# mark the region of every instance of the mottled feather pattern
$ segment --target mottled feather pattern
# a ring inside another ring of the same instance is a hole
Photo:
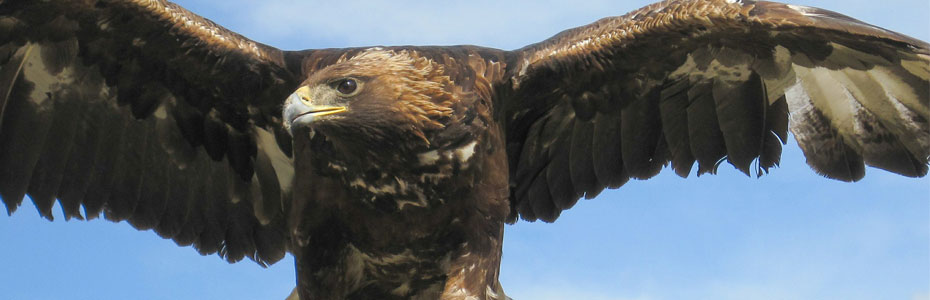
[[[564,31],[546,41],[519,49],[509,84],[513,87],[515,102],[510,127],[530,129],[513,133],[507,138],[526,141],[510,153],[518,160],[512,179],[517,191],[513,206],[526,219],[552,221],[559,214],[541,210],[558,206],[523,204],[529,202],[575,203],[561,198],[599,192],[622,165],[624,176],[645,179],[655,175],[668,162],[679,176],[688,177],[694,162],[698,162],[697,174],[714,173],[724,160],[746,174],[761,175],[776,166],[790,126],[814,171],[831,178],[853,181],[862,178],[866,164],[909,176],[925,176],[930,149],[930,129],[927,122],[930,112],[930,64],[928,44],[830,11],[761,1],[669,1],[657,3],[620,17],[604,18],[590,25]],[[537,124],[563,123],[556,118],[573,118],[575,124],[597,114],[620,120],[619,133],[615,136],[595,135],[593,145],[608,145],[604,139],[619,139],[620,152],[607,157],[603,150],[589,154],[602,162],[589,167],[588,158],[577,154],[577,147],[588,138],[584,134],[564,135],[556,130],[551,137],[533,130]],[[544,196],[524,192],[534,173],[565,174],[546,178],[548,184],[580,178],[592,168],[600,183],[594,186],[579,184],[573,194],[563,193],[561,188],[550,188],[554,193]],[[569,144],[574,152],[566,169],[559,155],[539,155],[561,147],[560,142]],[[605,102],[587,106],[592,93]],[[557,137],[554,145],[537,142]],[[567,88],[562,82],[585,82]],[[538,113],[535,109],[548,109],[550,113]]]
[[[138,229],[151,229],[183,245],[194,244],[201,253],[218,253],[231,262],[248,257],[264,265],[282,258],[286,247],[282,219],[290,179],[276,174],[293,174],[293,166],[255,158],[260,155],[286,161],[290,148],[283,149],[274,138],[258,139],[259,132],[280,131],[278,100],[286,95],[288,86],[271,86],[293,79],[284,66],[282,52],[245,39],[171,3],[160,1],[130,2],[106,1],[56,2],[5,1],[0,8],[4,12],[0,24],[4,38],[2,48],[11,55],[1,68],[5,81],[0,84],[7,93],[0,114],[0,193],[9,213],[14,212],[28,193],[42,215],[51,220],[54,201],[60,202],[66,218],[95,218],[101,213],[112,222],[126,220]],[[206,80],[220,83],[221,74],[228,74],[226,90],[197,88]],[[127,26],[139,31],[140,35],[127,34]],[[260,231],[264,237],[252,237]]]

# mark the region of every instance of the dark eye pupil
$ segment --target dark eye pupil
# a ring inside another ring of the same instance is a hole
[[[344,79],[339,82],[336,88],[339,93],[346,94],[350,94],[354,92],[357,88],[357,83],[355,80],[351,79]]]

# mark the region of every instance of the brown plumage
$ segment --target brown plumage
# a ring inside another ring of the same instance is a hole
[[[69,217],[96,217],[102,211],[109,220],[124,220],[206,253],[219,252],[231,262],[248,257],[262,264],[276,262],[286,251],[296,255],[300,294],[307,298],[496,298],[503,223],[522,219],[552,221],[583,196],[591,198],[606,187],[619,187],[630,178],[649,179],[669,163],[685,177],[696,160],[699,173],[713,172],[724,159],[746,174],[760,174],[776,164],[790,125],[814,170],[828,177],[858,181],[866,164],[909,176],[923,176],[927,173],[930,77],[928,44],[829,12],[774,3],[743,1],[668,1],[561,33],[543,42],[512,51],[473,47],[399,47],[282,51],[243,38],[169,3],[121,1],[53,2],[9,1],[2,3],[0,91],[0,194],[11,213],[28,193],[46,218],[57,198]]]

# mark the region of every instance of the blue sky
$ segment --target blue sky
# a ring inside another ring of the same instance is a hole
[[[682,179],[667,171],[648,181],[634,181],[617,190],[606,191],[594,200],[582,200],[553,224],[521,222],[506,229],[501,280],[509,296],[524,299],[930,299],[930,179],[909,179],[871,168],[863,181],[851,184],[823,179],[809,170],[793,142],[787,146],[782,166],[763,178],[749,178],[725,165],[718,176]],[[189,247],[179,247],[149,231],[140,232],[127,225],[98,220],[65,222],[60,216],[52,223],[38,217],[33,206],[26,204],[12,217],[0,216],[0,299],[283,299],[294,286],[293,261],[290,257],[265,270],[248,261],[231,265],[214,256],[202,257]],[[562,30],[644,6],[648,1],[483,1],[393,1],[373,4],[365,1],[226,1],[177,1],[182,5],[252,39],[285,49],[383,45],[468,44],[511,49],[542,40]],[[847,1],[794,1],[790,3],[823,7],[924,40],[930,40],[930,3],[925,0]]]

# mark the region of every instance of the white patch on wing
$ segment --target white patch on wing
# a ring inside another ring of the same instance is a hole
[[[675,70],[667,76],[672,79],[677,79],[681,77],[686,76],[695,71],[698,70],[697,65],[693,58],[692,54],[688,54],[685,62]]]
[[[795,73],[808,97],[810,104],[819,109],[849,144],[859,151],[873,143],[868,142],[876,137],[869,125],[874,124],[882,125],[883,129],[897,137],[909,151],[918,155],[926,155],[930,137],[925,134],[917,134],[927,132],[926,126],[912,121],[921,117],[926,118],[930,111],[920,100],[923,86],[912,86],[901,74],[915,75],[924,80],[930,76],[927,67],[909,64],[915,57],[904,54],[900,64],[896,64],[876,55],[849,48],[833,42],[833,52],[824,60],[823,64],[833,66],[850,66],[843,68],[808,68],[797,65],[794,66]],[[810,59],[800,54],[793,57],[797,61],[801,61],[803,65],[811,63]]]
[[[800,78],[799,77],[793,85],[786,89],[785,94],[787,103],[791,112],[800,111],[807,106],[809,106],[809,97],[804,90],[800,82]],[[795,120],[794,118],[791,119],[792,123],[802,120]],[[793,115],[790,113],[789,117]]]
[[[921,102],[918,92],[915,88],[894,75],[894,71],[883,67],[877,67],[869,71],[869,75],[883,86],[889,98],[893,98],[907,107],[924,116],[930,115],[930,108]],[[925,80],[926,78],[921,78]]]
[[[922,54],[917,54],[917,59],[902,59],[901,64],[902,67],[909,72],[921,78],[930,78],[930,64],[927,62],[930,61],[930,56]]]
[[[814,106],[821,111],[842,134],[850,133],[854,122],[853,118],[856,111],[850,105],[850,97],[849,92],[836,81],[831,75],[829,69],[817,68],[812,69],[801,67],[796,67],[795,70],[801,83],[801,85]]]
[[[30,96],[30,100],[41,108],[49,108],[43,105],[49,98],[49,94],[52,92],[55,85],[68,85],[72,84],[74,80],[72,67],[68,66],[56,75],[50,74],[41,57],[41,53],[46,51],[45,48],[35,44],[27,44],[26,47],[33,46],[37,51],[32,51],[26,59],[22,73],[24,77],[35,84],[35,86]]]
[[[927,80],[930,75],[930,65],[927,61],[928,57],[900,52],[901,61],[896,63],[877,55],[850,48],[838,43],[830,43],[833,50],[822,62],[814,62],[802,54],[797,54],[791,59],[800,63],[793,68],[797,78],[810,100],[810,103],[824,114],[844,137],[858,146],[862,143],[862,139],[872,138],[872,134],[862,127],[865,120],[858,120],[864,112],[872,117],[887,130],[900,138],[902,143],[914,153],[925,153],[930,138],[925,134],[914,134],[928,130],[912,120],[919,116],[925,117],[930,114],[930,109],[920,100],[922,91],[927,86],[913,86],[902,74],[912,75],[921,80]],[[807,68],[800,65],[821,64],[829,66],[846,66],[839,68]]]
[[[263,128],[255,127],[255,138],[258,149],[266,154],[270,160],[282,192],[287,192],[291,191],[294,175],[293,161],[281,150],[272,133]]]
[[[792,65],[790,51],[784,47],[779,45],[774,48],[772,64],[767,66],[771,69],[761,68],[757,64],[767,64],[767,61],[761,61],[754,65],[754,69],[759,73],[764,82],[766,88],[769,105],[778,100],[785,92],[789,88],[797,83]]]
[[[908,108],[895,98],[891,97],[891,101],[892,105],[899,114],[903,120],[913,120],[918,118],[917,114]],[[930,148],[930,135],[920,134],[915,137],[913,142],[917,143],[919,149],[909,149],[914,153],[926,155]],[[906,127],[907,130],[914,132],[926,132],[928,131],[926,127],[921,127],[917,122],[903,122],[902,126]],[[907,143],[908,139],[904,139],[906,146],[911,146],[911,143]]]
[[[669,74],[668,78],[675,80],[683,78],[687,78],[690,83],[708,82],[721,81],[731,83],[738,83],[747,81],[750,77],[752,73],[751,66],[753,59],[746,53],[731,50],[729,51],[719,50],[720,52],[716,54],[707,53],[714,50],[705,49],[696,49],[693,53],[689,53],[685,61],[676,69]],[[705,56],[708,55],[715,55],[715,58],[706,63],[706,65],[698,65],[694,58],[696,56]]]

